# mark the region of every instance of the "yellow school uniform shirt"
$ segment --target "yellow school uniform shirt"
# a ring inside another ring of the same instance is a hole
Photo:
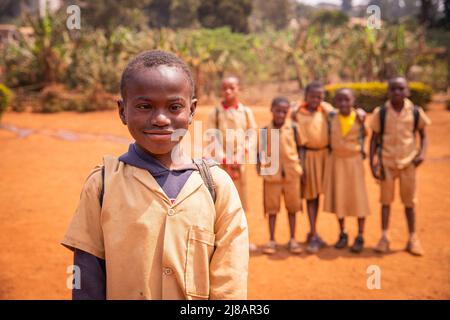
[[[338,117],[342,136],[346,136],[354,124],[356,120],[356,112],[354,111],[350,111],[352,112],[348,115],[344,115],[340,113],[338,113]]]
[[[79,249],[106,260],[107,299],[247,299],[247,277],[249,256],[247,222],[236,190],[229,176],[219,167],[211,167],[211,171],[216,187],[217,198],[214,202],[198,171],[193,171],[173,204],[148,171],[124,163],[113,157],[105,157],[105,190],[102,207],[100,207],[99,198],[102,180],[100,167],[96,168],[90,175],[84,185],[78,207],[62,242],[66,247]]]

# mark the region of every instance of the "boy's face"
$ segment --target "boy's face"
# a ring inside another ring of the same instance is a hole
[[[129,79],[125,89],[126,93],[123,101],[119,101],[119,114],[123,123],[127,125],[130,133],[136,141],[138,145],[146,150],[150,153],[160,155],[169,153],[173,149],[180,139],[173,141],[171,135],[178,129],[185,129],[187,130],[195,111],[197,100],[192,98],[192,89],[186,76],[183,71],[178,68],[163,65],[157,67],[144,69],[136,73]]]
[[[286,102],[281,102],[277,104],[276,104],[271,107],[271,110],[273,118],[273,124],[278,127],[281,127],[284,123],[288,114],[290,109],[290,105]]]
[[[353,107],[354,103],[354,98],[352,93],[348,90],[342,90],[337,93],[334,100],[336,108],[338,108],[341,114],[345,115],[349,115]]]
[[[325,94],[324,89],[316,88],[308,91],[305,98],[306,102],[310,108],[315,108],[319,106],[323,100]]]
[[[228,77],[223,80],[221,84],[221,95],[225,102],[230,103],[234,103],[236,100],[238,96],[239,90],[239,80],[234,77]]]
[[[409,92],[407,83],[405,79],[401,78],[398,78],[393,80],[389,83],[388,92],[388,97],[392,104],[398,104],[403,102],[405,98],[407,98]]]

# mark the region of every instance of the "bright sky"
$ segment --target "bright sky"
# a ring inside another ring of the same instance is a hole
[[[311,5],[314,5],[322,2],[325,3],[329,3],[341,5],[341,0],[296,0],[299,2]],[[353,0],[353,3],[354,5],[365,4],[369,1],[367,0]]]

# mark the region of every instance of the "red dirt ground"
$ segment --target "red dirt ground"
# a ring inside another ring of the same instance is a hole
[[[70,252],[59,244],[76,206],[83,181],[92,167],[99,163],[103,154],[119,155],[127,150],[127,144],[104,136],[111,135],[128,138],[128,131],[121,125],[115,111],[83,114],[67,113],[47,115],[26,113],[20,114],[6,113],[1,121],[7,125],[35,129],[35,133],[23,138],[8,130],[0,130],[0,175],[0,199],[2,206],[0,213],[0,299],[70,299],[70,290],[66,289],[67,267],[73,262]],[[282,246],[276,255],[270,257],[259,254],[251,256],[249,275],[249,299],[450,299],[450,199],[449,195],[450,185],[450,112],[445,111],[442,105],[433,104],[428,113],[434,123],[429,129],[430,144],[427,161],[418,172],[418,231],[426,251],[425,257],[414,257],[403,251],[407,238],[406,224],[401,205],[398,198],[393,206],[391,229],[393,253],[383,256],[374,253],[372,249],[380,234],[380,223],[377,186],[371,177],[366,175],[372,212],[366,227],[366,249],[360,256],[328,247],[316,255],[291,256]],[[262,187],[260,179],[253,171],[250,176],[252,191],[248,216],[252,241],[262,246],[268,239],[267,222],[262,213]],[[338,228],[335,216],[321,212],[318,223],[321,235],[330,245],[337,239]],[[371,264],[381,267],[381,290],[369,290],[366,285],[368,275],[366,271]],[[277,221],[276,237],[281,245],[288,241],[287,217],[284,210]],[[307,232],[307,221],[305,213],[298,218],[297,236],[303,243]],[[268,108],[253,107],[258,124],[263,125],[269,121]],[[57,135],[61,129],[82,134],[81,139],[74,141],[63,139]],[[199,107],[196,118],[204,121],[210,108]],[[356,233],[356,221],[350,218],[347,224],[352,239]]]

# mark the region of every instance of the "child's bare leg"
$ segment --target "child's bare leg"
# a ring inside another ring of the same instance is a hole
[[[270,241],[274,241],[275,240],[274,236],[276,220],[276,214],[272,213],[270,214],[269,215],[269,225]]]
[[[365,220],[365,218],[364,217],[360,217],[359,219],[358,217],[358,235],[361,235],[362,236],[364,232]]]
[[[290,233],[290,239],[295,239],[296,220],[296,213],[294,212],[288,212],[288,217]]]
[[[316,223],[318,212],[319,197],[311,200],[307,200],[307,207],[308,215],[310,226],[310,236],[311,238],[315,236],[316,234]]]
[[[409,239],[407,244],[407,248],[406,248],[411,254],[421,256],[425,253],[420,242],[416,234],[415,212],[414,208],[412,207],[405,207],[405,212],[407,220],[409,235]]]
[[[345,222],[344,218],[338,218],[339,227],[340,229],[340,233],[344,233],[345,231]]]
[[[415,211],[413,207],[407,208],[409,207],[405,207],[405,213],[407,220],[408,230],[410,235],[411,235],[415,234],[416,230],[415,221]]]
[[[272,254],[276,253],[276,245],[274,236],[276,219],[276,213],[269,213],[268,218],[269,222],[269,226],[270,240],[262,249],[263,253],[268,254]]]
[[[378,252],[385,253],[389,251],[389,245],[390,245],[387,233],[389,225],[390,209],[390,205],[383,205],[381,210],[382,216],[382,220],[381,224],[382,230],[382,236],[375,249]]]
[[[382,229],[383,235],[387,235],[387,232],[389,227],[390,209],[390,205],[383,205],[382,208],[381,212],[382,214]]]

